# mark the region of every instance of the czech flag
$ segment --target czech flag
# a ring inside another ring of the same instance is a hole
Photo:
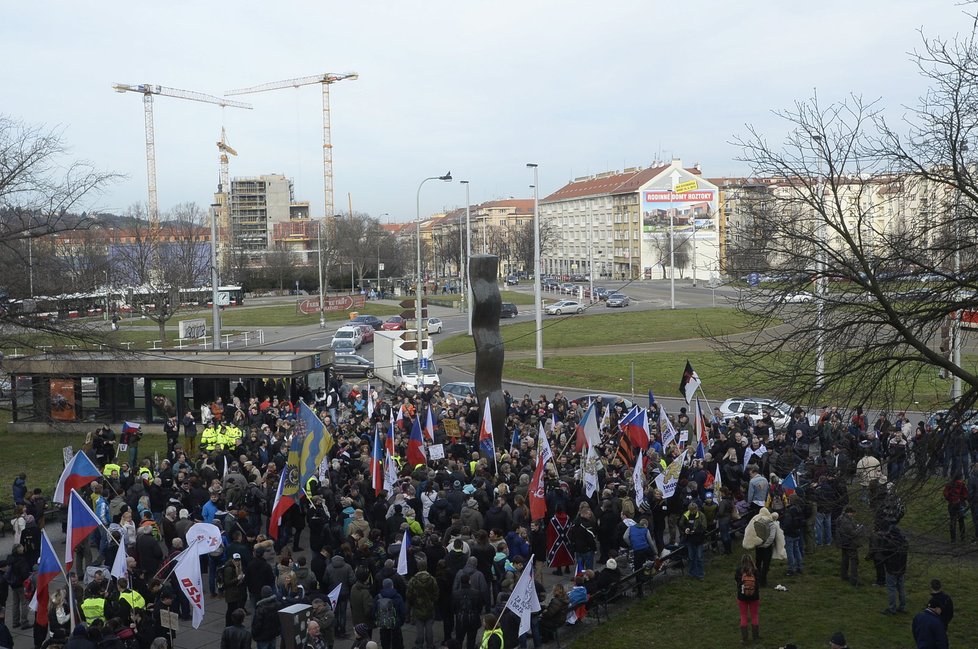
[[[378,429],[375,429],[373,442],[370,459],[371,483],[375,492],[375,496],[378,496],[384,487],[383,464],[383,455],[382,455]]]
[[[786,496],[792,495],[797,489],[797,484],[794,475],[793,470],[782,482],[782,487]]]
[[[48,627],[48,610],[50,597],[49,588],[51,582],[62,573],[61,567],[46,531],[42,531],[41,547],[36,580],[36,590],[29,607],[36,612],[36,625]]]
[[[429,442],[434,444],[434,436],[435,424],[434,420],[433,409],[429,406],[427,409],[426,420],[423,431]]]
[[[644,449],[648,448],[650,435],[649,434],[648,419],[646,410],[636,405],[626,416],[623,421],[625,431],[633,447]]]
[[[132,434],[135,433],[139,433],[141,430],[141,424],[132,422],[124,421],[122,428],[122,433]]]
[[[76,547],[80,544],[93,532],[100,527],[100,521],[77,491],[72,490],[69,497],[66,530],[67,534],[65,554],[65,564],[69,570],[73,562],[73,553]]]
[[[58,481],[53,498],[54,502],[65,504],[67,496],[72,491],[81,489],[100,477],[100,472],[88,456],[83,452],[77,452],[66,466]]]
[[[601,443],[597,417],[596,402],[591,402],[588,407],[582,419],[577,425],[575,446],[577,452],[581,452],[584,448],[586,443],[592,446],[597,446]]]
[[[283,515],[295,502],[294,496],[284,495],[288,471],[288,466],[281,473],[269,520],[268,528],[269,534],[273,539],[278,539],[279,529]]]
[[[416,414],[411,430],[407,448],[407,462],[412,467],[426,464],[427,460],[424,449],[424,443],[422,435],[422,429],[420,421],[420,416]]]
[[[485,401],[484,412],[480,428],[479,441],[479,448],[484,457],[492,457],[493,466],[495,471],[496,462],[493,431],[489,399],[488,396]]]

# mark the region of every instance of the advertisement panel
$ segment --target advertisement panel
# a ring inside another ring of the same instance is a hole
[[[643,223],[643,231],[647,237],[656,232],[667,232],[671,221],[675,231],[692,231],[694,223],[697,230],[717,230],[717,197],[714,189],[699,189],[695,187],[696,181],[687,181],[676,185],[677,189],[685,189],[685,191],[650,189],[641,192],[641,208]]]
[[[346,296],[330,296],[325,298],[325,306],[324,311],[338,311],[356,309],[362,308],[365,304],[365,296],[361,295],[348,295]],[[318,297],[303,299],[297,305],[298,311],[304,314],[313,314],[319,312],[319,301]]]
[[[51,418],[58,421],[70,422],[76,420],[75,401],[75,383],[74,379],[51,379],[50,384],[51,412]]]

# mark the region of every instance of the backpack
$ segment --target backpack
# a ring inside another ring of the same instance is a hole
[[[392,598],[382,596],[378,599],[377,606],[377,611],[375,617],[375,622],[378,628],[383,629],[394,629],[397,625],[397,612]]]
[[[455,600],[456,608],[456,616],[458,625],[462,628],[478,627],[480,623],[480,611],[473,606],[472,598],[468,597],[462,597]]]
[[[741,594],[746,597],[752,597],[756,595],[757,589],[756,576],[752,573],[743,573],[741,577]]]

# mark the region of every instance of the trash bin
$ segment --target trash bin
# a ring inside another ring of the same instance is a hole
[[[355,311],[351,311],[349,314],[349,318],[350,320],[354,320],[359,316],[359,312]]]

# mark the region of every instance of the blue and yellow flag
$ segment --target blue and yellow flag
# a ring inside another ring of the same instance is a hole
[[[305,434],[303,441],[299,464],[301,473],[300,481],[303,490],[310,479],[317,476],[320,464],[335,444],[335,440],[313,410],[304,402],[300,401],[298,416],[298,421]]]

